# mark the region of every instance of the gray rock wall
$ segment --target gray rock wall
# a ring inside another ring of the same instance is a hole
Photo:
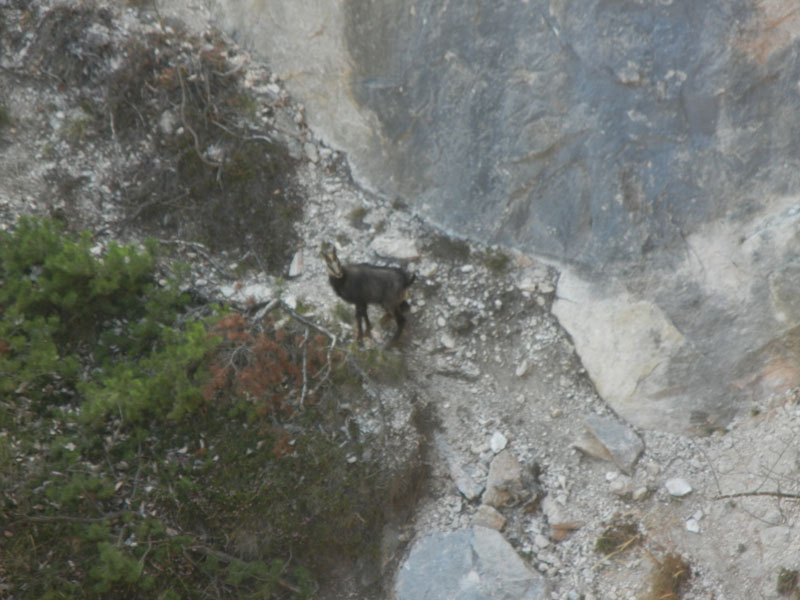
[[[800,384],[800,268],[796,259],[800,243],[800,15],[793,0],[550,0],[443,2],[439,0],[241,1],[207,0],[219,23],[240,41],[266,58],[306,106],[308,122],[327,142],[346,150],[358,181],[380,193],[401,197],[422,215],[455,234],[515,247],[558,264],[563,272],[555,308],[603,397],[635,425],[678,430],[723,425],[737,409],[763,392]]]

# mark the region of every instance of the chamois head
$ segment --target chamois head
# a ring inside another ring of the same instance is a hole
[[[320,248],[320,256],[325,260],[328,272],[330,276],[339,279],[344,276],[344,272],[337,256],[335,246],[331,243],[327,241],[323,241]]]

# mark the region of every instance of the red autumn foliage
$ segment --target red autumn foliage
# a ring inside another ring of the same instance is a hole
[[[207,403],[230,395],[246,399],[254,404],[257,414],[263,417],[292,413],[295,409],[292,402],[299,399],[305,384],[306,393],[310,392],[328,363],[327,338],[323,335],[308,336],[287,331],[268,318],[256,324],[248,322],[241,313],[231,313],[218,322],[212,334],[222,338],[222,342],[213,358],[210,370],[211,376],[204,389],[204,396]],[[288,449],[282,448],[275,452],[280,455]]]

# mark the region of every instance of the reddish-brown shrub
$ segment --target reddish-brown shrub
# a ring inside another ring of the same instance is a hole
[[[328,338],[321,334],[310,336],[305,333],[279,326],[269,318],[257,323],[249,323],[241,313],[231,313],[220,320],[211,334],[222,338],[222,342],[212,360],[209,380],[204,389],[205,402],[211,402],[219,398],[230,398],[245,399],[254,407],[254,414],[262,417],[292,414],[299,399],[313,401],[313,394],[321,380],[333,366],[331,362],[341,362],[341,355],[335,353],[329,358]]]

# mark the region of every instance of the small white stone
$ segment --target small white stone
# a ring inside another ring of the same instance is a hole
[[[533,540],[534,544],[537,548],[547,548],[550,544],[550,540],[542,534],[537,534]]]
[[[441,341],[443,345],[448,349],[453,349],[455,346],[455,342],[453,338],[449,334],[445,333],[441,337]]]
[[[293,310],[296,310],[297,306],[297,297],[292,294],[287,294],[283,299],[286,305]]]
[[[671,478],[665,482],[665,486],[669,494],[676,497],[682,497],[687,495],[693,491],[693,489],[689,483],[683,478]]]
[[[502,433],[498,431],[493,434],[490,441],[490,447],[492,451],[496,454],[505,449],[507,444],[507,439]]]
[[[515,373],[517,377],[522,377],[528,372],[529,365],[527,360],[523,360],[517,367]]]
[[[171,135],[174,131],[176,127],[177,123],[177,117],[172,111],[168,110],[161,114],[159,121],[159,127],[164,135]]]
[[[698,520],[691,518],[686,521],[686,530],[693,533],[700,533],[700,526]]]
[[[304,270],[303,255],[302,249],[300,249],[294,255],[289,268],[288,275],[291,279],[302,274]]]
[[[313,163],[317,163],[319,160],[319,154],[316,145],[310,142],[306,142],[304,145],[304,151],[308,159]]]
[[[646,466],[646,470],[648,475],[655,476],[659,474],[661,470],[660,465],[654,462],[649,462]]]
[[[631,487],[631,483],[629,477],[619,477],[610,483],[609,487],[611,492],[616,495],[622,497],[626,496],[630,494]]]
[[[555,291],[555,287],[550,283],[549,282],[545,282],[540,284],[539,285],[539,291],[544,294],[549,294]]]

